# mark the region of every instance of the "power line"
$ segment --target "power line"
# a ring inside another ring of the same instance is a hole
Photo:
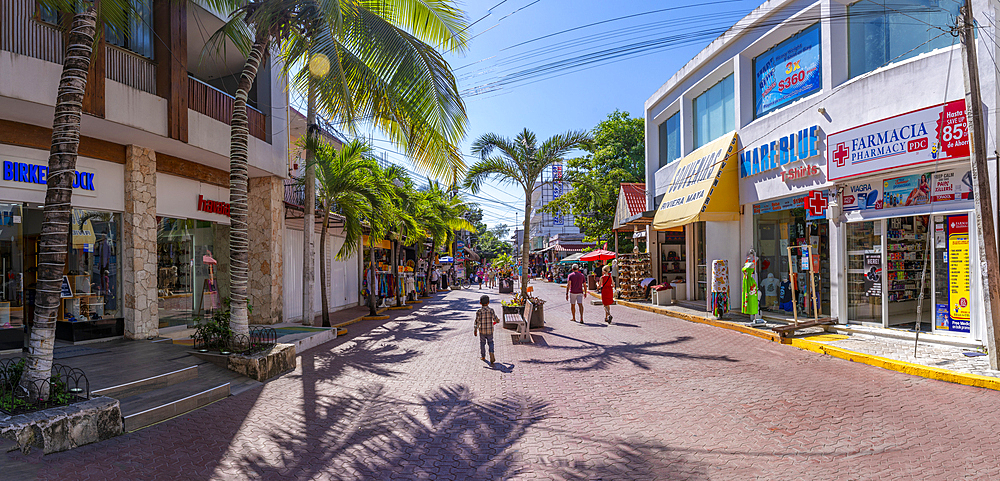
[[[676,48],[722,36],[737,36],[751,30],[769,28],[779,25],[800,25],[807,26],[825,19],[830,21],[845,20],[850,17],[871,16],[876,13],[870,12],[852,12],[834,15],[812,15],[790,20],[783,18],[760,22],[743,28],[737,28],[739,24],[716,27],[704,28],[704,22],[696,22],[698,30],[679,33],[674,29],[670,35],[620,45],[621,40],[615,40],[589,52],[569,57],[551,57],[546,63],[536,62],[534,67],[530,64],[518,66],[519,59],[515,57],[507,58],[504,69],[494,76],[495,80],[484,81],[477,85],[464,88],[462,92],[463,96],[472,97],[511,87],[532,80],[553,78],[563,72],[579,71],[592,65],[602,65],[668,49]],[[943,11],[939,8],[917,7],[903,10],[892,9],[913,19],[908,13],[925,13]],[[931,26],[929,23],[916,19],[920,23]]]

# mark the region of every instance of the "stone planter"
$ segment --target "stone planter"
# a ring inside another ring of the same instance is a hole
[[[73,404],[15,416],[0,415],[0,437],[3,441],[2,451],[11,451],[18,448],[25,454],[29,454],[32,448],[42,448],[44,455],[64,451],[88,444],[109,439],[124,433],[124,423],[118,400],[101,395],[88,400]]]
[[[232,354],[228,356],[227,368],[233,371],[262,382],[279,375],[294,370],[296,366],[296,353],[295,346],[290,344],[276,344],[271,349],[250,355]]]

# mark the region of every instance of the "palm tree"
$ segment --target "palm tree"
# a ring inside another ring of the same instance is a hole
[[[571,131],[551,137],[538,146],[534,132],[525,129],[512,140],[493,133],[485,134],[475,141],[472,147],[472,154],[481,158],[468,171],[464,185],[474,193],[478,192],[483,182],[492,176],[504,183],[520,185],[525,195],[525,207],[522,240],[522,255],[521,295],[527,295],[527,269],[529,258],[530,221],[532,213],[532,193],[544,184],[541,180],[542,174],[552,165],[562,161],[566,154],[589,140],[587,133],[582,131]]]
[[[314,165],[317,183],[317,194],[324,213],[319,245],[325,246],[331,211],[335,210],[344,217],[344,243],[336,255],[337,259],[346,259],[356,254],[362,239],[364,219],[369,218],[386,208],[386,182],[381,177],[377,163],[368,154],[371,148],[363,142],[355,140],[343,145],[339,151],[324,141],[312,137],[306,142],[315,153]],[[326,281],[321,281],[323,327],[330,327],[328,295],[328,287]],[[326,249],[320,248],[320,280],[326,280]]]
[[[234,332],[245,334],[248,330],[246,303],[248,237],[246,227],[248,127],[246,112],[246,99],[262,60],[272,42],[287,40],[282,56],[287,70],[296,60],[320,58],[329,63],[330,70],[319,78],[305,68],[293,77],[293,86],[309,91],[314,86],[319,107],[352,129],[359,120],[371,122],[405,150],[418,165],[439,176],[465,167],[456,145],[465,133],[466,114],[450,67],[433,47],[424,41],[459,50],[464,49],[467,36],[464,15],[448,0],[424,3],[395,0],[372,2],[341,0],[326,2],[295,0],[255,0],[237,10],[215,37],[229,36],[249,57],[240,78],[233,109],[230,152],[231,162],[231,322]]]
[[[57,94],[53,124],[51,148],[48,163],[48,176],[42,226],[39,242],[37,282],[34,322],[29,339],[29,353],[27,365],[20,381],[21,390],[33,398],[47,399],[49,394],[48,382],[51,377],[56,319],[60,299],[61,281],[66,261],[72,210],[72,186],[79,145],[82,108],[97,22],[97,15],[94,5],[90,4],[84,11],[75,14],[68,37],[67,48]]]
[[[439,246],[450,245],[455,239],[455,233],[460,230],[474,230],[474,228],[463,216],[467,210],[467,205],[463,199],[455,193],[454,189],[444,189],[437,181],[429,181],[428,185],[422,192],[422,197],[415,206],[415,216],[425,233],[432,241],[426,274],[426,278],[429,282],[433,256]]]
[[[396,165],[390,165],[382,169],[382,175],[390,190],[390,200],[393,206],[390,212],[383,213],[388,217],[392,243],[391,274],[397,281],[397,287],[395,291],[395,305],[402,305],[398,277],[399,253],[402,245],[412,245],[417,241],[422,231],[416,218],[411,214],[416,206],[416,198],[413,180],[404,169]]]

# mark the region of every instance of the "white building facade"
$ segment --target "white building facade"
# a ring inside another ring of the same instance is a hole
[[[986,333],[977,241],[965,113],[962,50],[948,28],[955,23],[959,4],[946,0],[881,3],[865,0],[857,2],[775,0],[763,4],[710,44],[645,102],[648,203],[658,214],[649,232],[651,252],[663,256],[669,250],[683,252],[685,296],[707,302],[711,295],[712,260],[728,260],[731,307],[741,309],[741,269],[750,255],[757,257],[755,277],[762,289],[760,307],[764,316],[834,317],[840,323],[912,330],[921,313],[923,330],[979,342]],[[989,158],[991,191],[996,199],[996,59],[995,27],[997,2],[972,2],[979,29],[977,43]],[[664,238],[674,238],[676,245],[664,245]]]

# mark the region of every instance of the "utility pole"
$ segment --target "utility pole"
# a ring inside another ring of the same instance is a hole
[[[973,271],[980,270],[982,278],[982,288],[984,292],[985,311],[988,317],[986,341],[991,369],[1000,368],[998,361],[998,340],[996,336],[1000,333],[1000,264],[998,258],[995,229],[995,221],[986,154],[986,143],[984,134],[983,111],[981,103],[979,75],[974,33],[974,19],[970,0],[965,0],[959,20],[961,27],[961,42],[963,54],[963,68],[966,90],[965,94],[972,169],[974,198],[978,239],[980,266],[969,266]]]

